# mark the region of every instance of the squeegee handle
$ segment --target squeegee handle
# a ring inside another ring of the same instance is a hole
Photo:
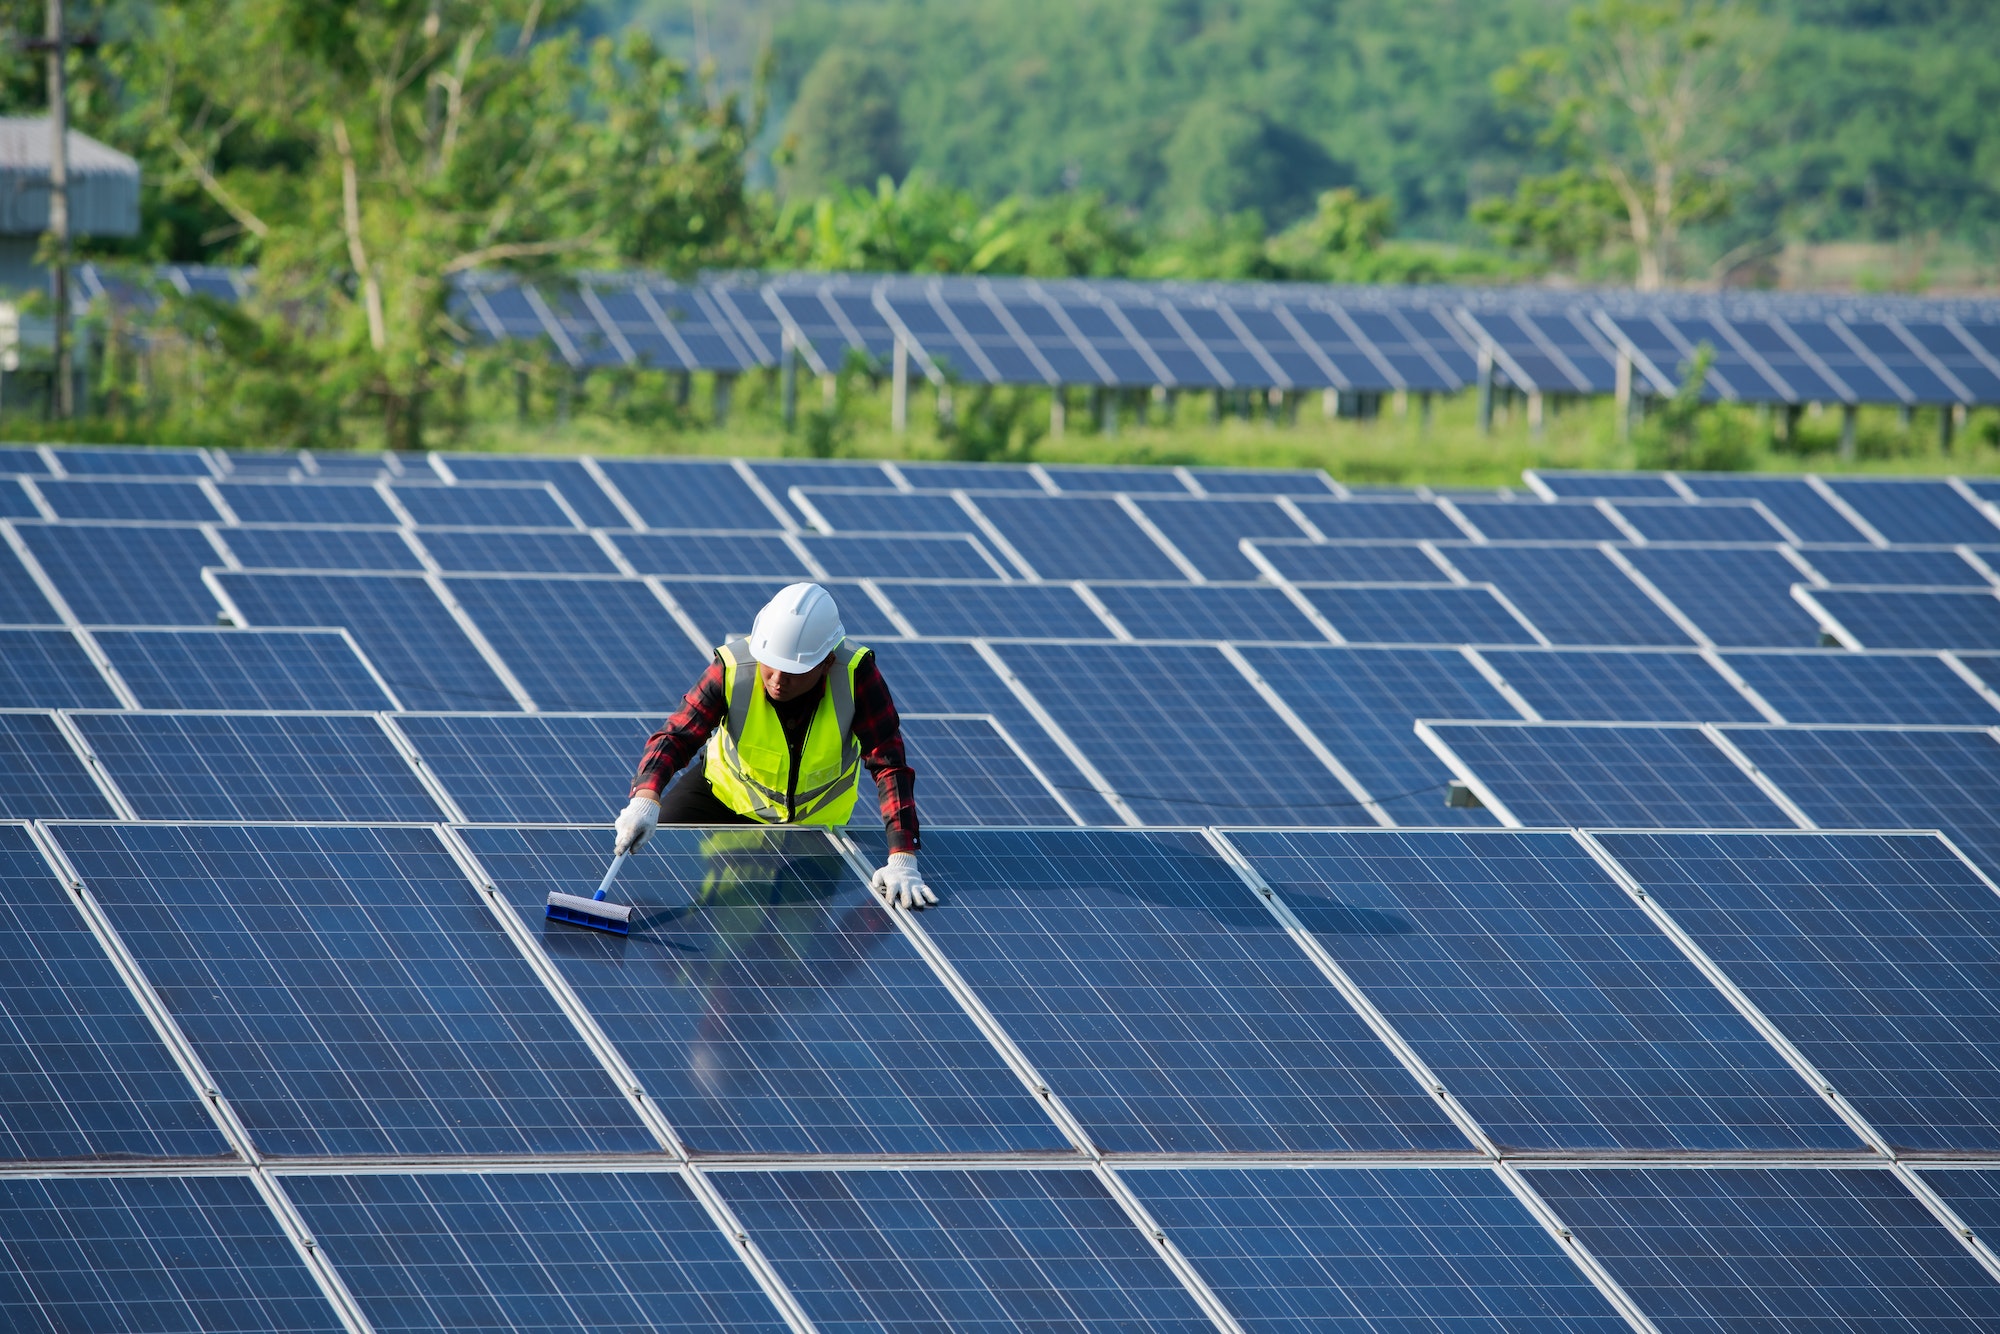
[[[630,854],[626,853],[619,853],[614,858],[594,895],[594,900],[601,901],[606,899],[608,890],[612,885]]]

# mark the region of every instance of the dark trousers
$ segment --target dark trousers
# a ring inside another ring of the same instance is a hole
[[[665,825],[699,825],[750,824],[756,822],[726,806],[714,793],[705,773],[706,753],[704,749],[682,772],[661,796],[660,824]]]

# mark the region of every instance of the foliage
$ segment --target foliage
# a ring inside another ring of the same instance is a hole
[[[1526,253],[1555,266],[1571,268],[1603,252],[1622,231],[1620,215],[1624,206],[1615,188],[1601,176],[1572,166],[1555,173],[1524,176],[1512,196],[1494,195],[1475,204],[1470,216],[1488,229],[1497,244],[1510,252]]]
[[[1704,403],[1702,394],[1715,349],[1703,342],[1684,369],[1683,379],[1675,394],[1647,416],[1634,433],[1635,466],[1648,470],[1737,471],[1753,466],[1756,442],[1737,408],[1716,408]]]
[[[908,171],[893,77],[881,62],[851,48],[833,47],[822,54],[800,87],[797,98],[788,115],[778,157],[786,196],[807,197],[843,186],[863,186],[881,177],[899,178]]]
[[[1028,462],[1047,429],[1041,395],[1025,388],[981,385],[968,392],[956,391],[954,412],[936,423],[936,437],[943,445],[946,459],[973,462]]]

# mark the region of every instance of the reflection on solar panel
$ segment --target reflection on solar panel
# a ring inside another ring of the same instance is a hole
[[[539,707],[561,710],[664,711],[671,709],[705,665],[704,657],[671,614],[643,582],[626,579],[451,578],[448,586]]]
[[[0,824],[0,877],[8,888],[0,907],[0,1065],[7,1069],[6,1097],[0,1100],[0,1158],[14,1160],[221,1155],[229,1146],[22,826]]]
[[[1603,843],[1840,1093],[1899,1151],[1991,1151],[2000,1146],[2000,1056],[1988,1037],[2000,1023],[2000,997],[1991,984],[2000,949],[2000,896],[1933,835],[1602,834]]]
[[[450,572],[618,574],[620,569],[592,536],[586,533],[515,530],[451,530],[425,531],[420,540],[442,569]]]
[[[1087,1171],[982,1170],[717,1173],[714,1182],[819,1329],[878,1329],[891,1332],[951,1329],[1125,1331],[1135,1334],[1206,1334],[1214,1327],[1153,1247],[1099,1181]]]
[[[150,481],[45,480],[37,482],[37,488],[61,519],[163,522],[193,522],[218,521],[221,517],[201,487],[191,481]]]
[[[1176,580],[1185,577],[1180,568],[1151,540],[1137,522],[1113,500],[1092,498],[1036,499],[1006,495],[980,496],[977,506],[1042,577],[1051,579]]]
[[[1690,652],[1630,652],[1496,649],[1485,652],[1486,659],[1543,718],[1552,720],[1670,722],[1762,721],[1763,715],[1700,655]],[[1426,717],[1463,716],[1434,712]]]
[[[369,710],[395,707],[340,630],[185,630],[98,630],[92,635],[141,707],[162,709]],[[116,699],[75,702],[82,707],[116,707]]]
[[[900,612],[922,635],[948,637],[1105,639],[1111,637],[1111,631],[1069,584],[884,584],[883,589]]]
[[[1463,1326],[1499,1334],[1616,1334],[1628,1328],[1515,1196],[1490,1171],[1425,1168],[1263,1169],[1124,1170],[1121,1177],[1249,1334],[1296,1334],[1325,1329],[1445,1329]]]
[[[668,1173],[563,1173],[289,1176],[284,1188],[375,1329],[452,1331],[576,1327],[781,1334],[786,1328],[735,1251],[680,1178]]]
[[[1716,644],[1731,646],[1808,647],[1817,641],[1814,618],[1790,596],[1790,586],[1802,582],[1802,572],[1781,554],[1770,548],[1659,549],[1629,548],[1621,554]]]
[[[901,725],[911,767],[919,774],[924,790],[922,809],[925,821],[941,826],[1014,825],[1046,826],[1077,822],[1063,804],[1068,795],[1050,789],[1008,741],[990,717],[940,717],[901,714]],[[858,802],[853,818],[864,825],[875,818],[871,802]]]
[[[50,714],[0,711],[0,819],[101,818],[112,816],[112,808]]]
[[[87,625],[213,625],[218,611],[215,599],[201,581],[201,569],[224,561],[199,528],[69,524],[51,525],[22,523],[16,530],[76,616]],[[46,613],[21,618],[29,622],[51,623],[55,618]]]
[[[1686,646],[1691,638],[1607,557],[1597,550],[1525,547],[1459,546],[1445,552],[1452,563],[1471,580],[1493,583],[1554,643],[1583,645]]]
[[[398,523],[398,516],[373,486],[343,483],[322,483],[244,482],[222,482],[218,488],[230,510],[244,523],[349,524],[386,525]]]
[[[700,1152],[938,1153],[1066,1148],[1063,1137],[824,835],[810,830],[660,830],[620,878],[618,894],[635,908],[633,934],[617,938],[544,925],[543,908],[550,890],[584,891],[602,875],[609,843],[603,830],[466,830],[465,839],[503,895],[542,936],[558,967],[689,1147]]]
[[[243,1176],[0,1179],[0,1252],[10,1276],[0,1294],[0,1323],[23,1334],[64,1334],[73,1330],[264,1330],[295,1334],[340,1334],[344,1327],[254,1185]]]
[[[2000,1287],[1891,1173],[1880,1169],[1680,1169],[1596,1168],[1576,1171],[1527,1169],[1527,1178],[1662,1330],[1771,1331],[1775,1334],[1853,1334],[1887,1329],[1973,1331],[2000,1319]]]
[[[516,715],[401,715],[394,720],[467,819],[477,822],[547,822],[601,824],[617,815],[655,720],[640,716]]]
[[[1435,583],[1427,585],[1301,585],[1303,594],[1345,640],[1362,643],[1498,644],[1538,642],[1533,631],[1502,601],[1491,584],[1462,585]]]
[[[75,723],[141,820],[420,821],[438,818],[438,807],[371,715],[78,713]]]
[[[1508,1150],[1766,1150],[1861,1149],[1861,1142],[1573,839],[1563,834],[1383,832],[1236,834],[1230,838],[1498,1145]]]
[[[1525,826],[1782,828],[1791,824],[1777,805],[1699,730],[1685,727],[1522,725],[1437,723],[1431,729],[1473,775]]]
[[[1136,638],[1259,641],[1324,642],[1326,637],[1285,594],[1268,586],[1099,584],[1091,589],[1110,614]]]
[[[925,836],[924,865],[943,902],[923,918],[924,926],[1097,1146],[1108,1151],[1305,1151],[1466,1148],[1460,1134],[1305,957],[1224,860],[1192,833],[1053,831],[935,831]]]
[[[1814,588],[1810,596],[1841,626],[1853,646],[1875,648],[2000,650],[2000,590],[1971,590]]]
[[[424,828],[170,826],[55,825],[52,831],[261,1150],[274,1154],[646,1152],[658,1147],[432,832]]]
[[[1729,664],[1789,722],[1807,724],[2000,724],[1994,707],[1936,656],[1810,652],[1786,654],[1739,654],[1728,657]]]
[[[115,707],[119,702],[75,637],[67,630],[0,630],[0,708]]]
[[[247,526],[227,529],[222,538],[244,568],[375,571],[418,571],[424,565],[398,531],[390,529],[322,528],[255,528]]]
[[[1284,579],[1309,582],[1434,582],[1441,577],[1441,568],[1417,545],[1368,545],[1343,543],[1329,544],[1263,540],[1251,542],[1255,549]]]

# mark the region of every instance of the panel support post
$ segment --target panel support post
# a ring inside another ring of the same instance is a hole
[[[1858,406],[1852,403],[1843,405],[1841,432],[1839,440],[1839,457],[1844,460],[1851,460],[1855,455],[1858,418]]]
[[[1788,444],[1796,443],[1798,426],[1801,419],[1802,411],[1801,405],[1794,403],[1785,405],[1781,418],[1779,438]]]
[[[517,421],[523,423],[527,421],[530,414],[531,384],[528,372],[524,367],[517,365],[514,370],[516,410]]]
[[[1621,350],[1616,358],[1615,369],[1615,407],[1617,439],[1621,443],[1629,440],[1631,432],[1631,411],[1634,365],[1629,354]]]
[[[1323,416],[1329,422],[1336,420],[1338,416],[1339,402],[1339,390],[1332,388],[1327,388],[1322,390],[1321,399],[1321,408]]]
[[[791,333],[788,329],[783,332],[781,339],[781,398],[783,427],[788,433],[796,427],[797,406],[798,353]]]
[[[1179,390],[1174,388],[1167,388],[1162,391],[1161,399],[1164,420],[1167,425],[1172,425],[1176,421]]]
[[[1954,405],[1941,405],[1939,409],[1939,445],[1941,453],[1949,455],[1952,449],[1953,441]]]
[[[712,425],[719,429],[725,425],[728,418],[735,375],[725,372],[719,372],[714,376]]]
[[[1426,390],[1420,394],[1419,424],[1422,431],[1427,432],[1431,429],[1433,415],[1433,392]]]
[[[1050,437],[1059,438],[1064,436],[1066,428],[1067,402],[1067,388],[1063,385],[1054,385],[1050,391]]]
[[[1210,426],[1219,426],[1223,420],[1224,412],[1224,391],[1220,386],[1212,391],[1210,398]]]
[[[1494,360],[1491,348],[1482,344],[1478,357],[1477,380],[1478,395],[1477,418],[1479,432],[1483,435],[1491,435],[1494,403]]]
[[[1526,406],[1528,422],[1534,437],[1540,440],[1545,434],[1545,406],[1543,394],[1538,390],[1528,392]]]
[[[900,435],[906,433],[908,426],[908,397],[910,349],[906,338],[899,336],[895,339],[892,367],[891,427],[893,432]]]
[[[1098,391],[1101,432],[1108,437],[1118,433],[1119,404],[1120,390],[1113,388],[1106,388]]]
[[[1907,402],[1898,406],[1898,424],[1900,432],[1907,433],[1911,430],[1913,422],[1913,413],[1912,408]]]
[[[936,421],[940,427],[951,425],[953,421],[954,405],[949,381],[939,381],[936,386]]]

